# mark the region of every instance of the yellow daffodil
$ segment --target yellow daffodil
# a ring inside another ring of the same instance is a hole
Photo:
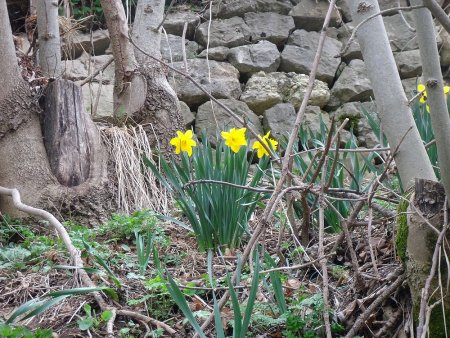
[[[427,100],[427,95],[426,88],[424,84],[418,84],[417,89],[418,92],[421,93],[420,98],[420,103],[425,104]],[[444,86],[444,94],[447,95],[450,91],[450,86]],[[430,112],[430,109],[428,105],[426,105],[426,108],[427,112]]]
[[[258,150],[257,151],[257,158],[261,158],[266,155],[270,155],[269,154],[265,147],[259,141],[255,141],[252,147],[252,149]],[[276,150],[278,143],[276,140],[270,138],[270,130],[263,138],[259,135],[257,136],[261,137],[264,144],[268,147],[274,150]]]
[[[222,130],[221,135],[225,141],[225,145],[227,145],[234,153],[238,152],[241,146],[243,146],[247,145],[246,137],[245,136],[246,128],[241,128],[239,129],[233,128],[228,132],[223,131]]]
[[[177,131],[177,137],[175,137],[170,140],[170,144],[174,146],[175,146],[175,153],[178,154],[182,151],[187,153],[189,157],[192,155],[192,147],[196,147],[196,141],[193,140],[193,134],[192,130],[188,130],[184,133],[180,131]]]
[[[420,103],[425,103],[427,99],[427,95],[426,88],[424,84],[418,84],[417,89],[420,94],[421,92],[420,99]]]

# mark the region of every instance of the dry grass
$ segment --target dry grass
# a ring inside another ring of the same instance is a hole
[[[153,152],[150,146],[149,141],[145,132],[141,126],[134,127],[112,127],[103,130],[104,139],[114,164],[115,173],[117,178],[117,204],[122,212],[129,214],[136,210],[149,209],[167,215],[170,203],[170,197],[165,188],[159,185],[155,177],[151,171],[143,165],[143,157],[152,158]]]

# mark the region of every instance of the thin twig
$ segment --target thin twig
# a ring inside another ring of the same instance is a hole
[[[173,5],[175,1],[176,0],[172,0],[169,5],[163,18],[159,25],[157,26],[155,30],[156,32],[159,31],[159,30],[164,23]]]
[[[370,20],[380,15],[387,14],[395,13],[402,10],[411,10],[415,9],[424,8],[424,6],[408,6],[406,7],[399,7],[387,9],[374,14],[368,17],[359,23],[353,30],[351,35],[346,44],[338,55],[335,56],[336,58],[341,57],[345,54],[354,40],[356,35],[357,30],[364,24]]]
[[[432,0],[423,0],[423,4],[432,14],[439,22],[445,30],[449,33],[450,33],[450,20],[447,15],[447,14],[444,10],[436,1]]]
[[[256,192],[267,193],[271,193],[275,190],[269,189],[259,188],[247,186],[236,184],[230,182],[214,180],[202,179],[200,180],[194,180],[190,181],[185,184],[184,184],[182,188],[185,189],[190,186],[192,185],[201,184],[216,184],[225,185],[238,188],[252,191]]]
[[[260,274],[264,274],[266,273],[280,271],[299,270],[310,266],[315,264],[321,260],[333,256],[333,252],[329,254],[325,255],[318,257],[318,258],[306,263],[289,266],[280,267],[268,269],[266,270],[260,271]]]
[[[117,310],[117,315],[125,316],[130,318],[134,318],[134,319],[155,325],[155,326],[163,328],[166,332],[172,335],[173,335],[178,332],[165,323],[148,316],[132,311],[128,310],[126,310],[120,309],[122,310]]]
[[[423,288],[422,289],[420,306],[418,322],[417,331],[417,337],[422,337],[425,327],[426,311],[427,305],[429,298],[429,290],[431,286],[431,283],[436,273],[438,263],[438,259],[439,251],[441,247],[443,241],[450,224],[445,224],[442,230],[439,234],[434,250],[432,260],[432,264],[431,269],[429,275],[426,280]],[[448,207],[444,203],[444,208]]]
[[[181,43],[183,60],[184,64],[184,71],[188,74],[189,72],[187,62],[187,58],[185,44],[185,38],[188,25],[187,21],[186,23],[185,21],[182,33],[182,38]]]
[[[319,257],[324,256],[324,244],[323,246],[324,238],[325,219],[324,212],[325,214],[324,208],[324,196],[326,185],[325,181],[327,170],[327,160],[325,159],[322,170],[321,181],[321,189],[318,202],[319,204],[319,234],[318,253]],[[329,299],[328,278],[327,261],[324,257],[320,262],[322,272],[323,292],[322,290],[324,306],[323,311],[323,315],[326,334],[327,338],[331,338],[332,337],[330,321],[329,314]]]
[[[114,332],[114,324],[116,317],[116,309],[111,309],[111,316],[109,320],[107,321],[106,326],[106,331],[109,338],[113,338],[115,337]]]
[[[398,277],[396,281],[391,284],[390,286],[386,288],[384,292],[374,300],[358,318],[349,331],[345,337],[346,338],[350,338],[355,337],[360,328],[364,325],[369,316],[374,313],[381,304],[386,299],[402,285],[406,278],[406,274],[404,273]]]
[[[105,70],[114,60],[114,58],[112,57],[107,61],[92,74],[79,83],[80,86],[82,86],[89,82],[99,74]]]

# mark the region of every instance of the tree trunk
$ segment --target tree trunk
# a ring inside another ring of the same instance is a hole
[[[171,151],[170,140],[176,133],[176,131],[184,129],[182,121],[178,99],[175,93],[168,83],[164,69],[159,62],[133,49],[128,39],[128,29],[123,6],[120,0],[101,0],[113,48],[116,69],[114,95],[115,116],[119,117],[122,121],[126,119],[133,123],[143,124],[153,147],[159,146],[163,152]],[[156,29],[162,19],[164,8],[164,1],[160,0],[146,1],[139,0],[136,12],[136,17],[133,30],[133,40],[152,56],[160,59],[159,33]]]
[[[378,15],[370,19],[359,27],[357,35],[369,78],[371,82],[382,125],[391,149],[398,149],[395,159],[404,189],[413,186],[415,178],[421,178],[435,181],[436,177],[414,121],[397,69],[383,22],[382,17]],[[377,0],[348,0],[352,17],[357,24],[380,11]]]
[[[94,158],[91,152],[92,147],[95,140],[91,140],[88,131],[93,128],[93,123],[85,111],[83,106],[81,88],[73,82],[65,80],[58,79],[55,81],[50,82],[45,91],[43,112],[41,118],[43,129],[44,143],[50,163],[50,167],[53,173],[61,185],[71,187],[79,185],[86,181],[89,177],[91,162]]]
[[[432,126],[436,142],[441,177],[447,196],[450,196],[450,140],[448,136],[450,133],[450,123],[446,97],[444,95],[444,88],[443,77],[441,71],[439,54],[435,37],[435,29],[432,16],[427,8],[413,10],[416,24],[417,40],[419,45],[423,71],[423,78],[427,88],[427,103],[430,108],[430,114]],[[411,5],[422,5],[422,1],[412,0]]]
[[[115,203],[113,198],[114,186],[108,176],[107,168],[108,158],[107,152],[101,142],[98,131],[91,121],[84,120],[85,134],[89,135],[89,151],[94,162],[90,163],[86,181],[76,186],[70,187],[60,184],[52,172],[43,140],[43,135],[39,118],[41,111],[37,101],[32,95],[27,83],[21,79],[14,48],[5,0],[0,0],[0,72],[3,81],[0,92],[0,185],[9,188],[17,188],[21,194],[24,202],[31,205],[53,211],[60,215],[68,216],[77,221],[88,222],[104,221],[115,208]],[[15,216],[21,216],[12,205],[10,199],[0,197],[0,211]],[[53,140],[52,143],[60,143],[62,139],[48,132],[52,130],[45,121],[43,127],[46,131],[46,138]],[[83,109],[76,118],[78,123],[87,117],[87,113]]]
[[[59,29],[58,10],[58,1],[54,0],[40,0],[40,4],[37,7],[37,20],[39,44],[39,64],[45,77],[59,77],[61,74],[61,49]]]
[[[432,258],[438,236],[437,232],[431,229],[430,223],[437,231],[441,231],[444,223],[444,214],[445,192],[443,186],[437,182],[425,180],[417,180],[415,188],[415,192],[411,199],[410,206],[408,209],[408,219],[407,256],[406,264],[408,273],[408,282],[412,297],[414,318],[417,320],[421,299],[422,289],[430,272],[432,262]],[[439,286],[439,275],[441,275],[441,279],[444,295],[443,300],[444,302],[447,330],[450,330],[450,297],[447,293],[445,288],[448,272],[444,254],[443,253],[439,266],[440,270],[440,274],[436,274],[432,281],[429,293],[432,296],[428,302],[429,306],[441,298],[441,292],[434,292]],[[434,338],[445,337],[445,327],[443,317],[442,304],[435,307],[431,313],[429,329],[429,336]],[[447,235],[447,244],[449,239]]]

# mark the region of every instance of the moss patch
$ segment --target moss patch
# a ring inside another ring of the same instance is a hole
[[[397,231],[395,240],[396,246],[396,252],[402,262],[405,262],[407,257],[407,252],[406,254],[407,246],[408,229],[407,218],[407,209],[409,205],[409,201],[412,194],[412,189],[411,191],[407,191],[404,195],[397,208]]]
[[[441,303],[440,305],[435,306],[432,311],[430,316],[428,328],[428,336],[435,338],[442,338],[446,337],[445,330],[445,326],[447,326],[447,332],[450,332],[450,310],[447,303],[445,310],[445,322],[444,319],[443,312]],[[415,327],[418,323],[418,316],[419,312],[420,302],[414,306],[414,317]]]

